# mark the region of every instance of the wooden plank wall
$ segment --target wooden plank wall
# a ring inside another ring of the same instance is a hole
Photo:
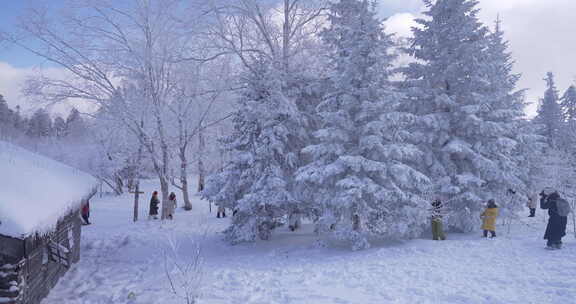
[[[81,222],[79,216],[79,210],[75,210],[58,222],[57,226],[55,231],[47,235],[43,236],[36,235],[25,240],[25,256],[16,267],[17,273],[17,279],[20,291],[16,299],[15,304],[39,304],[42,299],[47,296],[49,291],[56,285],[60,277],[64,275],[71,265],[79,260],[80,252]],[[0,277],[0,288],[5,285]]]

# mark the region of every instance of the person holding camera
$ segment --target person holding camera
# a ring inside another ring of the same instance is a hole
[[[546,249],[554,250],[555,249],[561,249],[562,243],[561,239],[566,234],[567,216],[566,212],[562,209],[565,209],[565,200],[561,198],[558,192],[551,188],[545,188],[540,194],[540,205],[541,209],[548,209],[549,218],[544,237],[547,241],[547,245]]]

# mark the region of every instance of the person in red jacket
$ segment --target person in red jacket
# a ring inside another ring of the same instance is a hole
[[[89,202],[87,199],[83,205],[82,204],[81,211],[81,216],[84,221],[84,224],[87,225],[91,224],[89,221],[90,211]]]

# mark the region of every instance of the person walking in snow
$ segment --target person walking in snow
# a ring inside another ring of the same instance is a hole
[[[82,204],[81,211],[81,216],[84,221],[84,225],[88,225],[91,224],[89,220],[90,213],[89,200],[87,200]]]
[[[431,215],[431,220],[432,232],[433,240],[445,240],[445,236],[443,231],[442,218],[442,202],[439,200],[441,199],[437,199],[432,202]]]
[[[562,199],[557,191],[551,188],[545,188],[540,194],[540,205],[541,209],[548,209],[549,220],[548,221],[544,237],[547,241],[547,249],[561,249],[562,245],[562,237],[566,235],[567,215],[570,211],[568,207],[565,206],[569,203]],[[568,211],[564,210],[568,208]]]
[[[156,191],[154,191],[151,198],[150,202],[149,213],[149,219],[157,219],[158,213],[158,208],[159,210],[158,204],[159,206],[160,202],[158,198],[158,192]]]
[[[301,226],[301,219],[302,215],[298,210],[294,210],[289,214],[288,219],[289,226],[290,231],[294,231],[299,229]]]
[[[496,237],[495,226],[496,219],[498,215],[498,207],[495,203],[494,199],[490,199],[485,210],[481,215],[483,222],[482,226],[483,232],[483,237],[488,237],[488,232],[490,232],[492,238]]]
[[[218,206],[217,209],[217,218],[223,217],[224,219],[226,216],[225,211],[225,207],[222,206]]]
[[[530,212],[530,213],[528,217],[535,217],[535,213],[537,205],[537,201],[538,201],[537,197],[529,196],[528,199],[526,206],[529,208]]]
[[[168,204],[166,208],[166,217],[171,220],[173,219],[173,215],[177,207],[176,196],[174,192],[171,192],[168,199]]]

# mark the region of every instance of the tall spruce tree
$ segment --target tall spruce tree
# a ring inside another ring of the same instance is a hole
[[[52,124],[52,120],[49,114],[46,110],[41,108],[34,112],[34,113],[28,122],[28,128],[25,135],[35,138],[47,137],[53,135]]]
[[[565,92],[561,98],[560,106],[562,111],[563,117],[563,126],[560,133],[560,144],[562,149],[570,155],[571,155],[573,159],[576,159],[576,86],[571,85]]]
[[[321,122],[320,129],[314,133],[317,143],[304,148],[303,152],[312,157],[312,162],[298,171],[298,180],[316,190],[311,203],[319,208],[320,216],[317,223],[317,231],[328,232],[338,239],[350,242],[354,249],[368,248],[370,236],[401,238],[419,234],[426,217],[423,206],[423,200],[417,195],[423,192],[429,179],[413,168],[421,154],[409,141],[411,135],[403,130],[415,120],[412,114],[395,112],[400,97],[387,81],[393,57],[389,51],[392,46],[391,38],[384,34],[381,22],[377,19],[373,1],[359,0],[342,0],[331,4],[328,16],[329,26],[320,34],[329,49],[331,73],[329,81],[329,96],[316,108]]]
[[[236,214],[233,218],[231,225],[225,232],[227,240],[232,243],[269,239],[272,231],[298,203],[295,197],[295,188],[294,173],[300,161],[296,149],[302,146],[299,136],[304,134],[298,110],[293,100],[284,94],[283,81],[273,63],[263,60],[254,65],[254,70],[245,73],[244,83],[246,87],[238,101],[238,109],[234,118],[234,133],[224,141],[229,153],[230,162],[221,171],[210,176],[207,181],[204,196],[218,205],[233,209]]]
[[[487,137],[492,138],[484,141],[484,145],[493,161],[500,168],[505,170],[503,177],[509,181],[510,190],[503,195],[502,189],[494,188],[488,188],[489,191],[495,191],[500,200],[501,213],[503,217],[514,217],[516,212],[523,207],[527,197],[532,194],[529,189],[534,188],[530,173],[533,169],[530,163],[538,149],[544,147],[542,140],[523,118],[526,115],[524,111],[527,105],[525,101],[524,90],[517,90],[516,87],[521,75],[513,73],[513,59],[501,28],[501,21],[499,17],[495,23],[495,30],[488,35],[487,62],[486,68],[490,86],[488,93],[488,102],[484,102],[484,106],[488,108],[484,111],[484,117],[487,121],[486,127],[491,131]],[[501,141],[508,141],[511,149],[502,154]]]
[[[543,125],[543,133],[546,137],[550,146],[555,147],[559,138],[559,133],[562,127],[564,118],[559,102],[559,94],[555,84],[553,72],[548,72],[545,79],[547,87],[543,97],[540,102],[537,114],[533,122]]]
[[[66,123],[65,136],[70,137],[76,139],[80,138],[86,135],[87,130],[87,126],[85,121],[81,116],[79,111],[75,108],[72,108],[69,114],[66,119]]]
[[[562,110],[564,117],[564,121],[576,121],[576,86],[571,85],[565,92],[561,98],[560,106]]]
[[[442,198],[449,215],[446,220],[450,226],[467,231],[477,228],[479,215],[486,199],[505,197],[508,189],[521,190],[525,188],[519,162],[515,159],[519,146],[517,128],[523,113],[522,93],[513,90],[519,76],[511,74],[511,59],[499,28],[492,34],[478,19],[478,0],[440,0],[425,2],[428,9],[424,14],[429,18],[416,20],[421,26],[413,29],[412,46],[406,50],[417,60],[404,70],[410,90],[409,97],[405,105],[410,112],[424,117],[423,122],[414,131],[420,140],[420,148],[426,152],[421,168],[435,182],[433,194]]]
[[[2,95],[0,95],[0,139],[6,139],[10,135],[12,127],[14,123],[14,118],[13,120],[14,113],[9,107],[6,101]]]

